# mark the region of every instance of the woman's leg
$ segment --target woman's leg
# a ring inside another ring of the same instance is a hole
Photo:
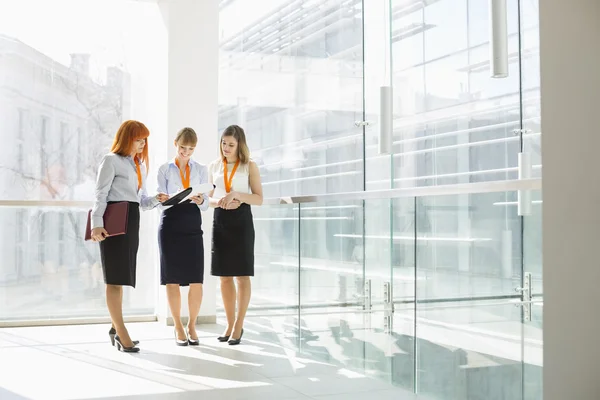
[[[251,284],[250,277],[245,276],[245,277],[236,277],[237,285],[237,306],[238,308],[237,317],[235,321],[234,328],[232,335],[232,339],[236,339],[240,338],[243,327],[244,321],[249,304],[251,296]]]
[[[168,302],[171,312],[178,341],[179,340],[186,340],[186,336],[184,327],[181,321],[181,299],[180,288],[178,284],[167,284],[166,289]]]
[[[188,302],[189,314],[188,329],[191,339],[196,340],[198,339],[197,334],[195,328],[197,317],[200,310],[203,297],[203,285],[199,283],[189,285]]]
[[[121,308],[122,309],[123,293],[125,292],[122,290],[120,290],[120,294]],[[114,322],[111,322],[112,328],[114,329],[115,327]],[[109,312],[110,314],[110,311]]]
[[[108,310],[114,327],[124,347],[132,347],[133,343],[124,324],[122,308],[123,289],[122,286],[116,285],[110,285],[106,284],[106,299]]]
[[[236,290],[234,282],[233,277],[221,277],[220,280],[221,293],[227,320],[227,326],[223,336],[230,336],[233,330],[235,321],[236,295]]]

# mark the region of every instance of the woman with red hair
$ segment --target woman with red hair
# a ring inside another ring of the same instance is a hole
[[[95,201],[91,216],[91,239],[100,243],[100,249],[103,273],[106,286],[106,300],[112,323],[109,333],[112,344],[117,346],[118,350],[126,352],[138,352],[137,342],[132,341],[124,324],[122,309],[123,286],[136,287],[136,263],[139,240],[140,209],[150,209],[169,198],[166,194],[160,193],[153,197],[148,196],[146,189],[146,180],[148,161],[147,139],[150,132],[142,122],[130,120],[123,122],[116,134],[110,153],[104,156],[99,168],[95,190]],[[103,218],[107,205],[119,202],[129,202],[126,234],[122,235],[110,236],[104,228]]]

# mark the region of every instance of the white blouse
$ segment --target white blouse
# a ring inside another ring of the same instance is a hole
[[[225,189],[224,176],[224,168],[222,160],[218,159],[213,162],[210,166],[210,172],[213,180],[212,181],[215,186],[213,198],[219,199],[226,196],[227,193]],[[232,186],[232,190],[241,193],[251,193],[249,178],[249,163],[245,164],[240,163],[233,177]],[[234,167],[235,163],[228,163],[228,178],[229,178]]]

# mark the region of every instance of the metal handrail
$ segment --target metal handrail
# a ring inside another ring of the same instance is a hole
[[[295,204],[351,201],[423,197],[474,194],[481,194],[502,192],[542,190],[542,178],[510,180],[486,182],[406,188],[366,191],[347,192],[316,195],[308,195],[268,198],[263,200],[263,205]],[[92,201],[33,200],[0,200],[0,207],[60,207],[87,208],[93,205]]]

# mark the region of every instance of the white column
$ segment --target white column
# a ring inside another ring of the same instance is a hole
[[[600,100],[600,2],[596,0],[540,0],[541,99],[543,146],[543,249],[544,273],[544,400],[594,400],[600,398],[600,374],[598,366],[600,355],[599,337],[600,333],[600,254],[598,250],[600,242],[600,177],[598,161],[600,150],[599,108]]]
[[[195,160],[203,164],[208,164],[218,157],[218,135],[217,131],[218,93],[219,41],[218,29],[219,15],[218,0],[158,0],[168,33],[168,124],[167,147],[169,156],[174,156],[173,144],[177,131],[186,126],[192,127],[197,132],[199,140],[194,156]],[[204,295],[198,323],[214,323],[216,319],[216,281],[210,274],[210,260],[212,229],[212,210],[203,213],[205,264]],[[173,324],[168,307],[164,287],[160,287],[158,319]],[[187,290],[182,290],[182,317],[187,317]]]

